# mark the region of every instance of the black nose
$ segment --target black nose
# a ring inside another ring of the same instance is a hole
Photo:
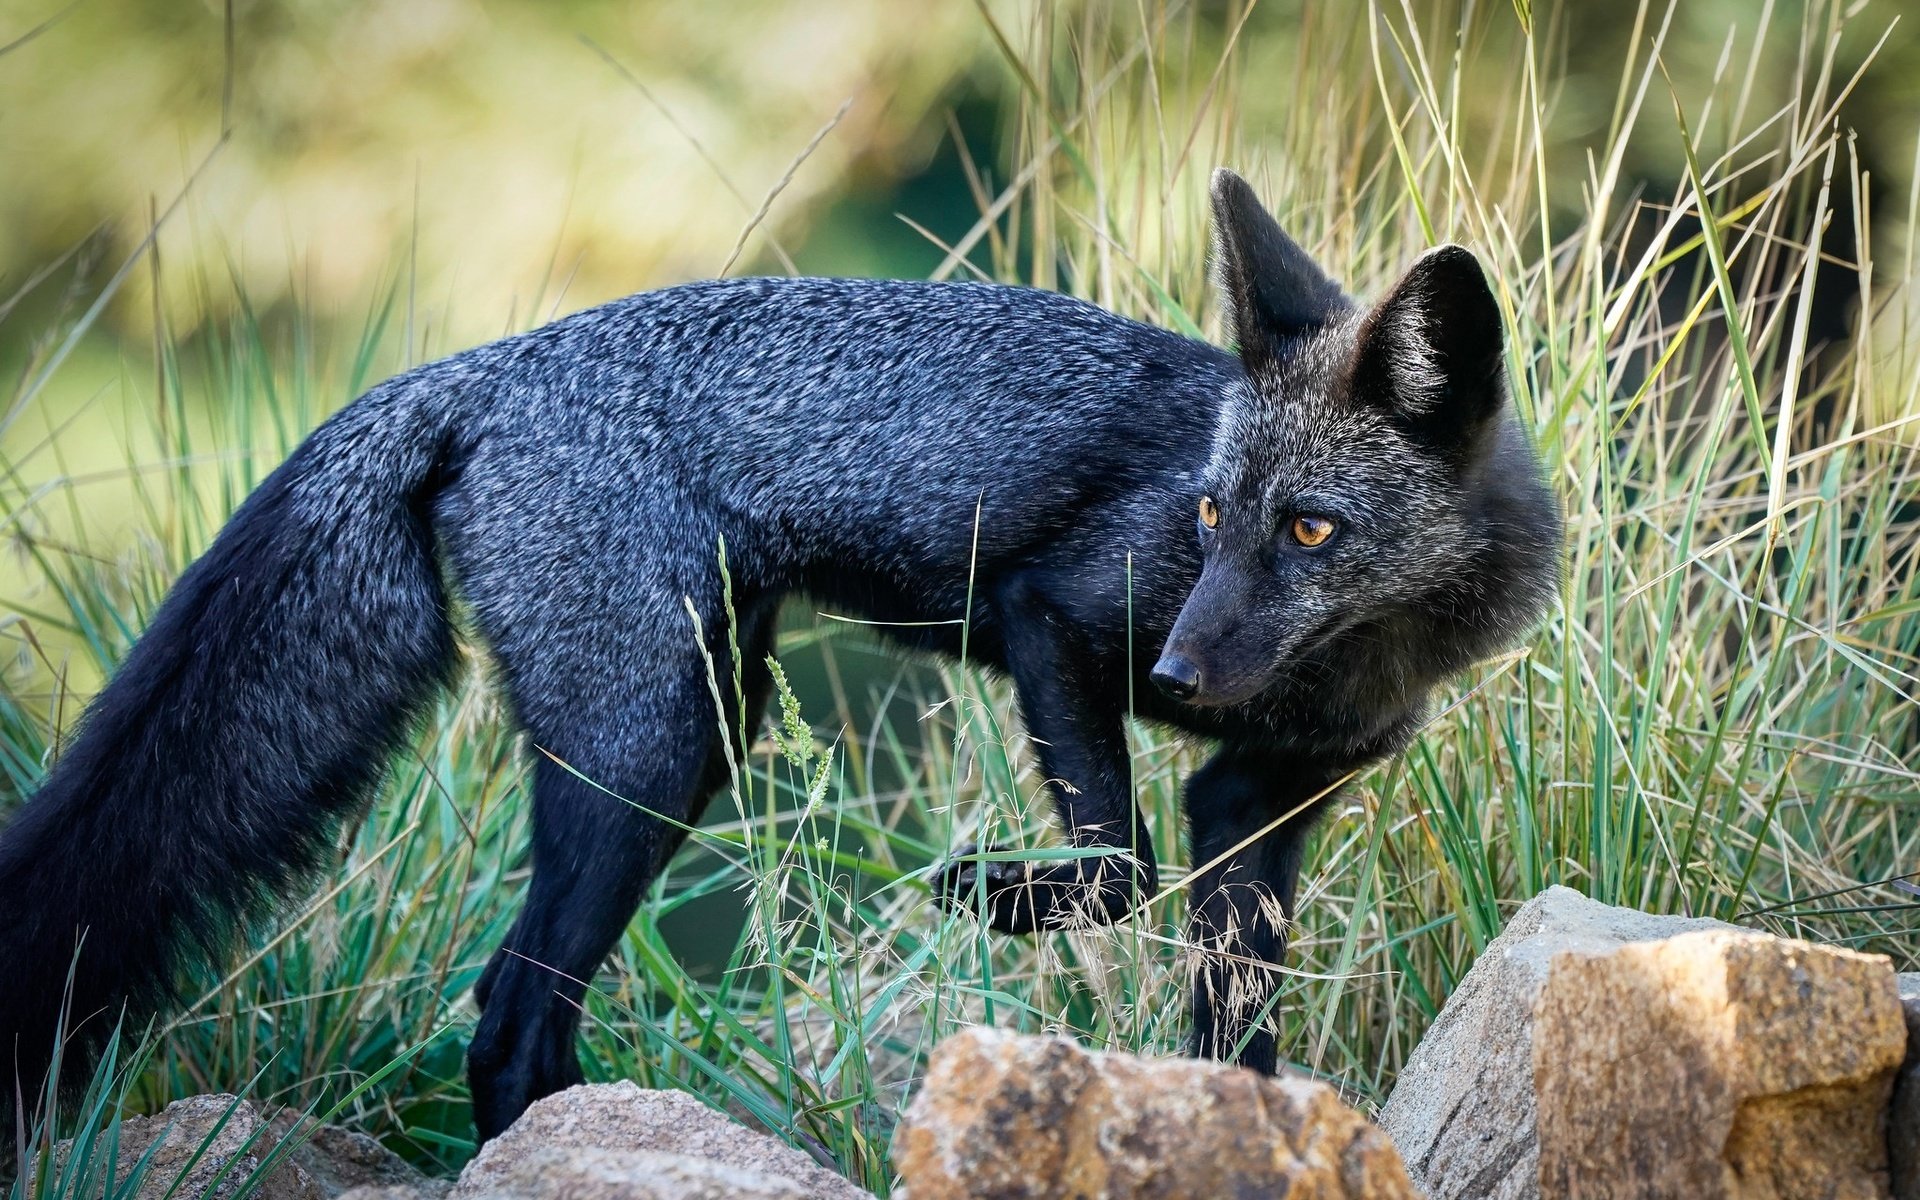
[[[1199,668],[1186,657],[1176,654],[1169,654],[1162,657],[1150,673],[1151,680],[1161,691],[1170,697],[1182,701],[1189,700],[1199,692],[1201,680]]]

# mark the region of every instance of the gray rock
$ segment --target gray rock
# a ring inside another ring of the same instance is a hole
[[[487,1144],[463,1172],[450,1200],[490,1200],[508,1195],[536,1200],[694,1200],[719,1194],[746,1200],[784,1200],[799,1196],[828,1200],[870,1200],[872,1195],[776,1139],[738,1125],[684,1092],[643,1090],[631,1082],[578,1086],[536,1102],[508,1131]]]
[[[428,1178],[368,1135],[319,1122],[285,1110],[271,1119],[272,1140],[277,1142],[300,1130],[308,1140],[292,1153],[292,1161],[318,1184],[324,1196],[338,1196],[353,1192],[396,1190],[435,1200],[446,1195],[452,1181]]]
[[[745,1169],[689,1155],[658,1152],[573,1147],[566,1149],[540,1149],[520,1158],[495,1178],[490,1191],[468,1195],[467,1200],[811,1200],[820,1194],[786,1176]]]

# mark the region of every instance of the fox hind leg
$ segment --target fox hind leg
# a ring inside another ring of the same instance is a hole
[[[649,887],[686,834],[675,825],[696,821],[709,791],[727,776],[706,658],[699,653],[689,626],[673,645],[629,650],[624,688],[534,689],[518,706],[540,759],[535,765],[532,876],[525,906],[475,989],[483,1012],[468,1053],[476,1127],[483,1142],[506,1129],[533,1101],[582,1081],[574,1042],[586,989],[624,931]],[[762,603],[743,617],[739,638],[747,671],[740,690],[750,695],[749,737],[763,707],[772,605]],[[722,697],[734,696],[723,612],[704,622]],[[565,665],[546,663],[538,677],[552,679]],[[738,729],[738,715],[729,711],[727,728]]]
[[[477,1129],[484,1142],[504,1130],[532,1101],[582,1081],[573,1041],[586,986],[627,923],[645,887],[663,823],[645,813],[615,810],[622,802],[575,778],[553,762],[536,766],[534,871],[526,906],[489,964],[477,993],[484,996],[484,1010],[469,1050],[469,1073]]]

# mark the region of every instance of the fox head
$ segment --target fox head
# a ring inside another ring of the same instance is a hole
[[[1355,304],[1274,221],[1242,178],[1222,169],[1212,184],[1217,273],[1244,370],[1224,405],[1212,453],[1191,503],[1204,566],[1151,676],[1162,691],[1192,704],[1223,705],[1245,702],[1309,657],[1338,672],[1342,641],[1407,639],[1446,661],[1395,666],[1429,682],[1516,635],[1536,618],[1557,579],[1558,514],[1507,399],[1502,322],[1496,301],[1472,252],[1453,244],[1429,250],[1371,307]]]

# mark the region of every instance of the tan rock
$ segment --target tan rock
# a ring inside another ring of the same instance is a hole
[[[451,1200],[478,1200],[506,1195],[543,1200],[650,1200],[654,1197],[696,1197],[725,1194],[747,1200],[784,1200],[794,1194],[822,1200],[870,1200],[872,1195],[776,1139],[738,1125],[684,1092],[643,1090],[631,1082],[578,1086],[536,1102],[505,1133],[488,1143],[465,1169],[453,1191]],[[680,1179],[689,1191],[660,1190]],[[735,1189],[724,1193],[710,1190],[724,1185]],[[753,1181],[760,1190],[742,1190]]]
[[[1520,908],[1463,979],[1402,1070],[1380,1118],[1412,1174],[1434,1200],[1525,1200],[1539,1195],[1532,1052],[1534,1007],[1557,953],[1571,948],[1601,955],[1628,943],[1661,939],[1692,930],[1735,928],[1716,921],[1655,915],[1604,905],[1566,887],[1551,887]]]
[[[1907,1037],[1890,962],[1885,958],[1749,932],[1711,931],[1621,947],[1603,956],[1564,951],[1557,956],[1536,1010],[1533,1058],[1543,1195],[1588,1197],[1808,1198],[1869,1200],[1889,1196],[1884,1114]]]
[[[1189,1200],[1202,1197],[1279,1196],[1302,1200],[1366,1197],[1382,1200],[1417,1196],[1387,1138],[1323,1084],[1298,1078],[1265,1078],[1237,1068],[1184,1059],[1149,1059],[1091,1052],[1064,1038],[1021,1037],[975,1028],[955,1035],[936,1048],[923,1086],[894,1137],[894,1161],[904,1183],[895,1200],[1010,1200],[1069,1197],[1085,1200]]]
[[[285,1110],[266,1120],[253,1104],[223,1093],[178,1100],[157,1115],[127,1117],[120,1126],[117,1187],[131,1166],[152,1148],[147,1170],[131,1200],[156,1200],[165,1195],[221,1200],[235,1195],[297,1129],[305,1140],[279,1161],[250,1194],[268,1200],[327,1200],[353,1188],[388,1187],[423,1200],[444,1195],[447,1184],[426,1179],[403,1160],[364,1135],[324,1125]],[[72,1146],[64,1142],[54,1149],[55,1167],[66,1162]]]
[[[1783,939],[1714,922],[1656,916],[1605,906],[1558,887],[1528,903],[1474,966],[1412,1058],[1382,1114],[1382,1122],[1434,1200],[1657,1196],[1838,1200],[1889,1195],[1884,1108],[1907,1039],[1893,974],[1886,958]]]

